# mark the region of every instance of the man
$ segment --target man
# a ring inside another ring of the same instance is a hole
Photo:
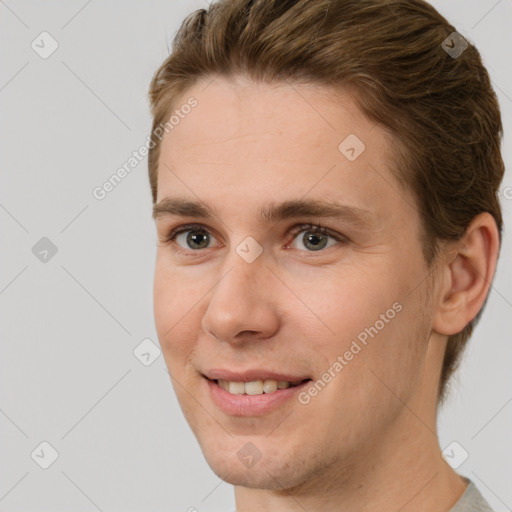
[[[237,511],[490,511],[474,484],[456,473],[442,457],[436,430],[437,408],[445,396],[446,384],[486,300],[498,258],[502,218],[496,194],[504,169],[500,152],[501,120],[497,100],[477,50],[428,4],[419,0],[289,0],[225,0],[192,14],[175,37],[172,53],[156,73],[149,90],[154,121],[149,166],[158,241],[154,286],[154,310],[158,336],[179,402],[211,468],[220,478],[234,485]]]

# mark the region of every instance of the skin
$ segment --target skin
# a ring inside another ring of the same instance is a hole
[[[163,138],[159,163],[157,203],[166,197],[186,197],[216,207],[221,217],[212,219],[163,215],[156,218],[158,242],[154,283],[155,322],[162,350],[180,405],[213,472],[234,486],[237,511],[325,511],[354,510],[449,511],[467,486],[442,458],[436,431],[437,389],[447,336],[459,331],[474,317],[484,302],[497,259],[498,233],[490,214],[478,215],[461,241],[444,244],[434,267],[426,266],[419,239],[421,222],[412,194],[403,188],[391,172],[390,135],[362,115],[348,91],[334,91],[319,85],[266,85],[238,77],[235,81],[207,78],[186,91],[177,106],[193,95],[199,105]],[[403,308],[306,406],[293,399],[263,417],[228,416],[213,403],[201,373],[209,368],[243,369],[256,367],[307,375],[316,380],[347,350],[357,335],[376,322],[396,302]],[[304,217],[263,224],[257,211],[269,202],[300,198],[338,201],[367,210],[372,224],[362,228],[347,220]],[[291,228],[305,222],[320,223],[349,239],[342,243],[328,237],[328,247],[315,251],[307,244],[309,229],[290,234]],[[170,243],[165,240],[170,230],[188,223],[199,223],[209,231],[204,250],[187,244],[186,232]],[[367,147],[354,162],[349,161],[337,147],[350,134],[355,134]],[[248,235],[256,239],[264,252],[249,264],[235,250]],[[261,459],[251,468],[242,464],[236,453],[249,441],[261,452]]]

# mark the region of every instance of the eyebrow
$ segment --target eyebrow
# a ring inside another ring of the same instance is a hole
[[[363,228],[370,228],[374,226],[375,222],[370,212],[359,207],[346,205],[336,202],[311,199],[307,200],[297,199],[299,200],[288,200],[280,203],[270,202],[260,209],[259,213],[262,221],[269,224],[295,217],[311,217],[334,218],[348,221]],[[171,216],[193,217],[207,219],[220,218],[218,211],[202,202],[179,197],[166,197],[153,206],[153,212],[152,216],[155,220],[162,217]]]

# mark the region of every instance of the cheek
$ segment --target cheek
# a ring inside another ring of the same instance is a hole
[[[371,265],[373,270],[352,268],[347,273],[331,274],[329,278],[317,280],[315,286],[307,284],[302,289],[311,309],[318,313],[319,320],[308,314],[312,321],[300,320],[302,329],[313,342],[315,351],[324,363],[332,364],[340,356],[345,358],[358,375],[357,387],[363,383],[359,380],[375,379],[370,369],[390,380],[411,379],[421,361],[427,330],[423,301],[419,295],[419,289],[412,293],[410,283],[415,281],[413,277],[414,269],[406,268],[383,260],[380,264]]]
[[[176,317],[176,307],[179,303],[176,292],[176,283],[172,276],[164,270],[163,265],[157,262],[154,275],[153,292],[153,301],[155,322],[160,340],[162,343],[164,333],[171,328]]]
[[[197,309],[200,305],[197,301],[204,293],[198,296],[190,282],[181,278],[179,273],[175,271],[172,272],[157,260],[155,271],[153,287],[153,301],[155,326],[161,346],[168,364],[175,366],[178,360],[182,361],[187,358],[194,345],[192,341],[197,335]]]
[[[366,331],[377,322],[382,330],[380,316],[390,310],[385,319],[396,316],[392,305],[400,298],[400,287],[391,279],[381,277],[390,275],[382,269],[374,268],[375,272],[369,272],[352,268],[348,270],[341,268],[334,272],[312,275],[310,280],[303,272],[293,287],[301,290],[300,295],[303,301],[315,315],[311,314],[304,308],[300,311],[296,307],[294,313],[314,340],[317,347],[322,347],[333,356],[339,355],[348,349],[352,340],[368,336]]]
[[[155,318],[158,327],[170,329],[176,323],[176,329],[180,328],[178,322],[181,318],[185,319],[188,315],[187,312],[193,313],[192,307],[203,296],[207,289],[201,283],[201,279],[185,269],[177,267],[171,263],[163,250],[157,256],[155,267],[153,286],[153,298]]]
[[[348,313],[340,314],[338,339],[329,346],[322,346],[322,360],[328,361],[321,379],[331,379],[325,387],[320,383],[318,397],[311,400],[311,407],[317,417],[322,417],[328,431],[346,433],[347,445],[377,436],[382,425],[390,422],[403,408],[403,402],[407,403],[421,382],[424,359],[424,345],[420,342],[425,336],[425,324],[417,303],[394,294],[384,300],[378,295],[365,295],[361,302],[366,308],[357,306]],[[331,368],[332,377],[326,371]]]
[[[353,368],[354,372],[348,385],[351,393],[359,401],[369,401],[375,403],[377,408],[400,406],[402,400],[407,402],[422,381],[430,328],[429,319],[425,312],[425,305],[417,289],[413,294],[397,291],[393,303],[385,303],[375,310],[373,315],[359,335],[365,343],[360,343],[356,334],[356,341],[361,348]]]

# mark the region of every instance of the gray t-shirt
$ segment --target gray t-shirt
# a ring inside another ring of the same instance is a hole
[[[465,478],[468,483],[466,490],[451,510],[449,512],[494,512],[491,508],[480,492],[471,480]]]

